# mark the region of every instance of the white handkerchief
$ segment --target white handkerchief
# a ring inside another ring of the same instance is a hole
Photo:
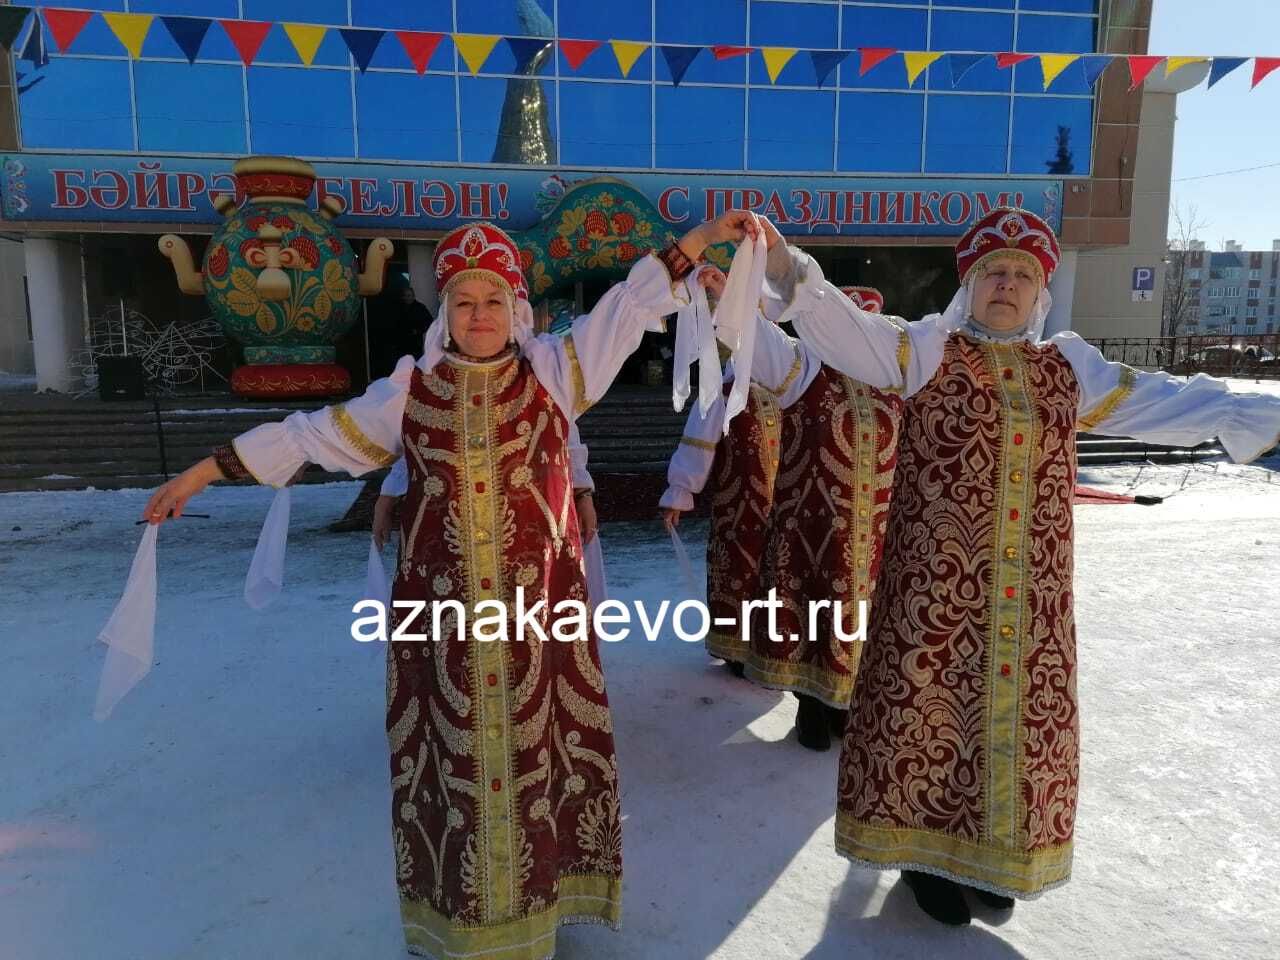
[[[247,604],[255,610],[263,609],[276,599],[281,590],[284,577],[284,563],[290,513],[291,495],[288,486],[277,490],[263,525],[245,582],[244,595]]]
[[[97,638],[108,646],[94,709],[94,719],[99,722],[106,720],[120,700],[149,673],[154,661],[154,638],[157,598],[156,549],[159,524],[148,524],[136,552],[122,597]]]

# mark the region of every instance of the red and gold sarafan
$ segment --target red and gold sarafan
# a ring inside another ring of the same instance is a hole
[[[771,639],[767,611],[753,610],[746,675],[763,685],[814,697],[836,708],[848,707],[863,643],[843,640],[837,635],[834,602],[839,601],[840,631],[846,637],[856,636],[863,625],[858,602],[870,605],[876,582],[894,472],[903,402],[900,392],[878,389],[854,380],[824,365],[799,399],[784,412],[782,452],[773,507],[773,546],[765,590],[772,584],[777,594],[776,634],[782,642]]]
[[[839,852],[865,865],[923,870],[1011,896],[1031,897],[1069,877],[1078,779],[1078,740],[1075,631],[1072,608],[1073,544],[1072,498],[1076,468],[1075,433],[1079,389],[1072,368],[1055,346],[985,343],[958,334],[949,341],[936,376],[906,404],[879,586],[842,750],[836,842]]]
[[[707,595],[711,625],[706,648],[711,655],[742,664],[747,658],[750,646],[742,631],[741,616],[744,602],[764,598],[763,576],[768,562],[774,483],[779,461],[783,419],[773,392],[752,383],[747,406],[731,420],[728,432],[716,443],[712,483],[711,513],[707,558]],[[716,623],[727,619],[739,625],[735,628]],[[732,382],[724,386],[726,398]]]
[[[450,615],[440,642],[390,644],[388,660],[387,727],[391,753],[393,831],[402,917],[410,950],[428,955],[533,960],[551,954],[557,924],[568,922],[616,923],[620,908],[621,852],[618,781],[609,709],[595,637],[577,643],[521,637],[508,619],[509,642],[457,640]],[[484,364],[447,359],[430,372],[415,371],[402,423],[410,485],[403,506],[401,558],[393,588],[394,600],[458,601],[470,612],[482,601],[503,601],[514,616],[517,585],[524,587],[526,608],[544,599],[539,622],[550,635],[551,608],[562,599],[587,600],[571,480],[567,420],[526,362],[509,355]],[[410,629],[430,634],[430,623]]]

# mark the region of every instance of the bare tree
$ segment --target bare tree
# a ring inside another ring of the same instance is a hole
[[[1188,273],[1192,243],[1209,224],[1199,217],[1197,207],[1191,203],[1184,209],[1180,204],[1174,204],[1170,211],[1172,234],[1167,240],[1163,297],[1161,335],[1171,337],[1178,336],[1182,328],[1192,316],[1192,305],[1198,301],[1198,290],[1191,286]]]

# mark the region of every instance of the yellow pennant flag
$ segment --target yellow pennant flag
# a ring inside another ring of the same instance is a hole
[[[650,44],[632,41],[611,40],[610,44],[615,55],[622,77],[627,77],[631,69]]]
[[[903,56],[906,67],[909,86],[913,86],[920,75],[943,55],[941,52],[904,52]]]
[[[308,66],[312,65],[317,52],[327,33],[327,27],[296,23],[283,23],[282,27],[303,63]]]
[[[787,63],[797,54],[797,48],[762,47],[761,51],[771,83],[776,83],[778,76]]]
[[[479,71],[495,47],[500,37],[496,35],[484,35],[457,33],[452,35],[456,47],[462,56],[473,76],[477,75]]]
[[[1042,54],[1039,56],[1043,78],[1043,89],[1047,91],[1052,83],[1066,68],[1079,59],[1079,55],[1071,54]]]
[[[1206,62],[1208,58],[1193,56],[1180,56],[1166,58],[1166,76],[1170,76],[1178,70],[1188,65],[1202,63]]]
[[[151,14],[103,13],[103,17],[111,30],[134,60],[141,57],[141,49],[154,18]]]

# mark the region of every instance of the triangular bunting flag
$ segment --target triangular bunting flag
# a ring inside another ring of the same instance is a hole
[[[1100,77],[1116,58],[1110,55],[1088,55],[1081,58],[1085,79],[1088,86],[1093,87]]]
[[[859,48],[860,59],[859,76],[864,76],[874,67],[898,52],[897,48]]]
[[[1154,69],[1165,57],[1159,56],[1127,56],[1131,80],[1130,91],[1137,90]]]
[[[443,37],[443,33],[420,32],[403,30],[395,33],[419,75],[423,74]]]
[[[1171,76],[1177,71],[1188,65],[1202,63],[1206,62],[1208,58],[1195,56],[1180,56],[1178,57],[1169,57],[1166,61],[1166,76]]]
[[[611,40],[610,45],[617,61],[621,75],[625,78],[643,52],[648,48],[649,44],[641,42],[631,41]]]
[[[1079,59],[1079,54],[1041,54],[1040,61],[1043,79],[1043,88],[1046,92],[1053,82],[1066,68]]]
[[[996,64],[998,69],[1006,69],[1017,65],[1033,58],[1034,55],[1021,53],[1010,52],[996,53]]]
[[[345,28],[340,28],[340,33],[359,71],[363,74],[367,69],[386,31],[381,29]]]
[[[602,41],[592,40],[584,40],[562,39],[558,41],[560,49],[564,56],[566,61],[572,70],[577,71],[589,56],[602,45]]]
[[[0,45],[7,51],[11,49],[30,13],[32,8],[17,6],[5,6],[0,8]]]
[[[495,47],[500,37],[496,35],[485,35],[456,33],[452,35],[455,46],[462,57],[472,75],[476,76]]]
[[[32,25],[25,42],[19,55],[19,59],[31,62],[36,69],[49,65],[49,58],[44,39],[44,26],[39,16],[32,19]]]
[[[797,52],[797,48],[763,47],[761,51],[771,83],[775,83],[781,71]]]
[[[1280,58],[1264,57],[1257,57],[1255,60],[1255,68],[1253,74],[1251,85],[1251,89],[1256,88],[1257,85],[1271,73],[1280,67]]]
[[[173,16],[162,16],[161,20],[174,41],[191,64],[195,63],[201,46],[211,24],[211,20],[204,18]]]
[[[751,53],[755,48],[748,46],[714,45],[710,49],[716,60],[725,60]]]
[[[532,63],[541,52],[552,45],[554,41],[550,38],[526,37],[505,37],[515,61],[515,71],[519,74],[526,73]],[[550,58],[546,58],[538,67],[539,73]]]
[[[323,26],[286,22],[281,25],[302,62],[308,66],[312,65],[317,52],[327,33],[327,28]]]
[[[113,33],[134,59],[141,57],[141,49],[154,17],[150,14],[114,13],[103,13],[103,18]]]
[[[245,67],[251,66],[272,25],[268,22],[222,19],[218,21],[237,50]]]
[[[93,15],[91,11],[45,8],[43,12],[45,21],[58,51],[65,53]]]
[[[990,54],[950,54],[948,57],[951,71],[952,85],[957,86],[966,74],[972,70],[976,65],[987,58]]]
[[[1211,68],[1207,86],[1210,88],[1230,73],[1245,63],[1248,58],[1236,57],[1215,57]]]
[[[818,86],[822,87],[826,80],[837,65],[843,61],[851,52],[847,50],[811,50],[810,55]]]
[[[941,52],[904,52],[903,56],[906,67],[909,87],[914,85],[916,81],[923,72],[943,55]]]
[[[671,74],[673,86],[678,86],[693,61],[704,48],[696,46],[670,46],[664,45],[660,47]]]

